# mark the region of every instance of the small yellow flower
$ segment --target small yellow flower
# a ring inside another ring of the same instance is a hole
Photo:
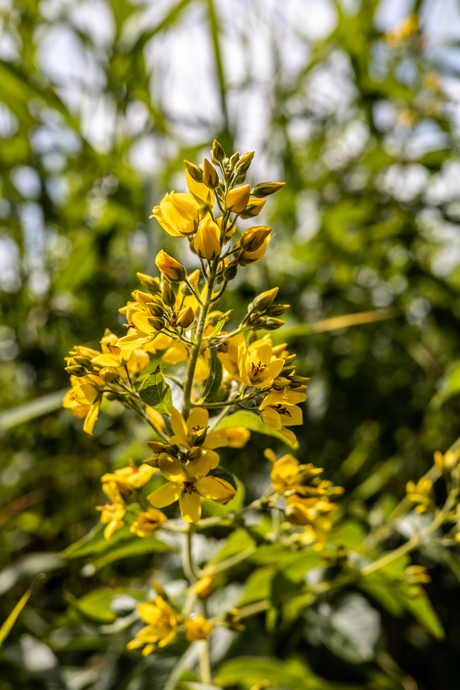
[[[130,528],[130,531],[140,537],[145,537],[157,531],[167,519],[164,513],[154,508],[151,508],[146,511],[139,513],[136,520]]]
[[[209,575],[211,576],[206,576],[198,580],[195,584],[194,589],[197,596],[201,599],[205,599],[210,596],[210,595],[214,589],[215,579],[216,579],[215,575]]]
[[[87,375],[82,377],[71,376],[71,382],[72,388],[67,392],[63,400],[63,406],[72,410],[73,415],[79,418],[85,417],[83,429],[86,433],[92,435],[94,425],[98,417],[102,398],[102,389],[104,385],[103,379],[98,376],[91,375]]]
[[[310,544],[316,541],[315,550],[320,550],[326,541],[327,533],[332,529],[332,524],[329,514],[337,508],[337,504],[329,502],[326,498],[304,498],[294,495],[286,499],[287,506],[286,511],[286,517],[293,524],[305,527],[304,533],[298,539],[305,544]]]
[[[407,497],[411,502],[419,504],[415,507],[415,511],[419,513],[423,513],[427,511],[431,503],[431,496],[433,484],[430,480],[425,477],[421,477],[418,481],[416,485],[413,481],[409,481],[406,486]]]
[[[151,217],[156,218],[165,231],[173,237],[186,237],[196,232],[198,221],[198,205],[191,194],[177,193],[173,192],[165,196],[158,206],[154,206]]]
[[[448,451],[443,455],[439,450],[434,453],[434,463],[437,468],[440,472],[450,471],[457,467],[459,463],[460,457],[460,451],[454,451],[456,452]]]
[[[220,235],[220,227],[208,216],[199,225],[193,244],[194,248],[198,255],[203,259],[211,260],[220,255],[221,250]]]
[[[114,482],[108,482],[103,484],[102,488],[110,502],[97,508],[101,511],[101,523],[107,525],[104,531],[104,536],[106,540],[110,540],[114,532],[124,526],[123,519],[126,513],[126,507],[116,483]]]
[[[270,475],[274,490],[279,494],[283,494],[287,491],[292,491],[302,482],[303,472],[305,470],[315,475],[319,475],[324,471],[320,468],[315,468],[310,464],[300,464],[298,460],[291,454],[287,454],[275,462]]]
[[[182,282],[186,276],[186,269],[179,262],[162,250],[160,250],[155,259],[155,263],[163,275],[171,282]]]
[[[303,422],[303,414],[301,408],[296,405],[304,401],[306,397],[305,393],[290,389],[287,387],[282,391],[273,391],[265,397],[259,409],[261,418],[267,427],[278,431],[287,437],[292,443],[296,440],[294,434],[283,427],[290,426],[301,425]]]
[[[143,486],[150,481],[151,477],[157,472],[157,469],[146,464],[142,464],[138,466],[131,464],[126,467],[116,470],[112,473],[106,473],[101,478],[101,483],[114,482],[121,493],[127,494],[131,493],[133,489],[137,489]]]
[[[235,496],[235,489],[226,481],[215,476],[207,477],[208,472],[217,466],[216,458],[217,454],[212,451],[203,450],[201,456],[185,464],[181,460],[166,453],[161,453],[158,460],[159,467],[161,472],[168,482],[147,497],[154,507],[161,508],[179,500],[182,518],[188,522],[198,522],[201,516],[201,498],[208,498],[220,503],[225,503]]]
[[[284,360],[280,358],[274,358],[272,355],[272,347],[271,340],[264,338],[253,343],[247,348],[242,344],[238,350],[238,367],[240,380],[248,386],[256,388],[267,388],[271,386],[274,380],[280,373],[284,365]]]
[[[209,412],[203,408],[194,408],[190,414],[186,421],[181,413],[173,407],[169,407],[170,416],[170,420],[173,432],[171,439],[171,443],[183,446],[189,450],[195,445],[194,441],[198,434],[202,434],[208,427],[209,419]],[[228,441],[227,436],[224,430],[217,430],[207,433],[204,441],[200,444],[203,449],[210,450],[228,445]]]
[[[139,604],[137,608],[141,619],[149,625],[140,630],[135,639],[128,643],[127,648],[132,649],[143,647],[143,655],[145,656],[153,652],[157,647],[162,648],[164,647],[175,638],[179,629],[180,618],[168,603],[159,595],[153,603],[149,603]]]
[[[198,615],[193,618],[188,620],[184,623],[186,639],[189,641],[204,640],[208,638],[211,634],[213,629],[213,624],[205,620],[205,619],[202,615]]]
[[[248,183],[247,185],[236,187],[227,192],[225,200],[226,205],[228,210],[234,213],[239,213],[245,210],[249,200],[250,196],[250,186]]]

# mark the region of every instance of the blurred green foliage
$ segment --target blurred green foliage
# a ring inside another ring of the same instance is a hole
[[[449,52],[457,46],[433,46],[423,32],[387,39],[378,26],[379,2],[331,3],[336,28],[314,40],[297,27],[295,49],[303,57],[294,73],[283,63],[282,30],[274,20],[237,25],[238,43],[227,29],[229,7],[211,0],[162,3],[153,23],[138,20],[151,5],[117,0],[95,4],[102,24],[109,16],[110,37],[103,40],[74,11],[85,4],[13,0],[0,5],[0,138],[0,379],[1,481],[0,620],[7,618],[38,572],[49,577],[33,594],[1,651],[0,690],[82,689],[172,690],[183,673],[180,688],[197,688],[185,647],[180,641],[145,661],[126,653],[123,631],[116,635],[115,612],[128,611],[160,561],[167,564],[163,576],[180,589],[180,566],[173,556],[178,544],[149,543],[143,552],[114,544],[98,556],[98,536],[89,548],[84,542],[65,559],[59,554],[95,527],[101,496],[99,477],[131,457],[147,457],[146,436],[136,419],[108,405],[92,439],[81,432],[81,423],[58,406],[68,382],[62,360],[74,343],[97,344],[105,327],[123,333],[117,313],[135,286],[135,271],[152,272],[155,251],[172,243],[148,217],[154,202],[176,184],[183,157],[198,161],[216,135],[229,148],[243,138],[234,100],[261,87],[256,69],[250,69],[252,32],[269,33],[272,79],[257,137],[262,172],[269,166],[287,185],[276,200],[269,200],[266,220],[277,230],[265,261],[245,271],[228,293],[221,308],[239,310],[259,292],[279,284],[281,301],[291,303],[287,331],[291,348],[298,353],[298,373],[312,377],[299,456],[326,468],[327,476],[347,488],[342,504],[357,545],[404,494],[406,480],[419,477],[430,466],[433,450],[445,450],[459,435],[459,400],[460,258],[456,226],[460,217],[458,139],[454,108],[458,69]],[[222,638],[216,651],[217,678],[224,688],[249,688],[269,677],[273,687],[453,690],[458,687],[455,651],[460,643],[459,555],[444,565],[434,547],[419,556],[433,577],[428,592],[447,639],[437,641],[438,624],[418,601],[412,615],[388,593],[386,602],[376,581],[360,592],[355,588],[302,614],[293,610],[275,635],[270,616],[258,615],[236,639]],[[181,125],[151,84],[164,67],[153,47],[192,26],[196,12],[208,45],[219,117]],[[43,65],[43,45],[59,41],[76,42],[87,59],[87,83],[59,83]],[[269,471],[262,452],[270,440],[254,433],[250,444],[233,460],[235,471],[256,496]],[[312,334],[309,324],[334,317],[396,306],[393,318]],[[296,576],[278,572],[268,556],[241,569],[241,582],[257,566],[256,592],[295,586]],[[104,103],[103,119],[114,123],[102,145],[92,136],[85,111]],[[227,75],[232,53],[222,47],[231,39],[247,71],[236,84]],[[155,142],[155,174],[140,171],[132,155]],[[368,629],[379,631],[373,648],[365,643]],[[234,0],[226,4],[244,16],[242,5]],[[245,548],[246,532],[238,537],[237,549]],[[141,111],[141,125],[128,126]],[[245,602],[252,601],[249,581]]]

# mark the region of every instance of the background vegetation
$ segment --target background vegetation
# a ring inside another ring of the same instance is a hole
[[[0,3],[0,408],[1,480],[0,619],[5,619],[37,573],[47,572],[47,580],[33,595],[1,651],[0,689],[160,690],[184,651],[178,646],[141,662],[123,649],[126,640],[109,629],[116,617],[100,588],[142,586],[165,555],[110,552],[62,559],[60,552],[87,533],[99,519],[94,508],[102,502],[99,476],[121,462],[146,455],[145,439],[137,421],[111,404],[102,414],[93,439],[81,432],[81,423],[59,407],[68,382],[63,359],[74,343],[97,344],[105,327],[123,333],[116,314],[136,285],[135,271],[152,272],[155,252],[173,242],[148,215],[167,189],[183,190],[182,159],[199,162],[215,136],[230,149],[255,150],[257,179],[285,180],[286,188],[268,203],[264,219],[277,230],[264,262],[245,270],[231,285],[225,308],[238,310],[257,293],[279,284],[281,302],[291,303],[286,339],[298,355],[297,373],[311,377],[298,458],[326,468],[327,477],[347,488],[342,505],[358,540],[404,495],[406,480],[419,478],[431,464],[434,450],[446,450],[459,435],[460,364],[460,247],[457,224],[460,218],[458,116],[458,19],[453,3],[441,2],[392,3],[300,0],[280,3],[198,0],[174,2],[11,0]],[[419,555],[433,577],[427,589],[446,636],[436,640],[412,614],[399,612],[354,588],[317,605],[275,635],[262,613],[237,638],[223,636],[215,653],[225,687],[246,688],[268,676],[274,687],[325,689],[451,690],[458,687],[457,652],[460,642],[460,594],[457,558],[446,564],[433,546]],[[255,435],[234,462],[239,476],[257,493],[267,480],[266,438]],[[161,577],[172,589],[180,587],[178,562],[169,554]],[[420,18],[398,29],[395,25],[414,11]],[[335,321],[329,319],[365,312],[373,315]],[[232,660],[243,655],[263,657],[258,662]],[[409,518],[399,528],[404,535],[412,529]]]

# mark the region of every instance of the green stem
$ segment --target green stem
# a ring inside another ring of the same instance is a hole
[[[212,680],[210,660],[209,649],[209,639],[206,639],[200,642],[200,654],[199,658],[200,674],[202,683],[206,683],[211,684]]]
[[[191,397],[193,384],[193,380],[197,362],[201,349],[206,322],[212,300],[212,296],[219,260],[219,256],[212,262],[210,274],[207,280],[207,286],[204,304],[202,305],[196,335],[196,342],[190,353],[190,357],[189,362],[184,389],[184,401],[182,413],[186,420],[192,406]]]
[[[192,548],[192,543],[194,528],[193,524],[189,524],[189,526],[185,533],[185,545],[182,551],[183,569],[185,574],[191,585],[195,584],[195,582],[199,579],[199,575],[196,571],[193,563]]]

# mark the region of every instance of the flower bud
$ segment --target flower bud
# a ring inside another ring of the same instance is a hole
[[[228,210],[235,213],[239,213],[245,210],[250,196],[250,185],[243,185],[230,190],[226,195],[225,202]]]
[[[270,306],[278,294],[279,288],[275,287],[258,295],[251,304],[252,304],[254,308],[257,308],[262,311],[263,310]]]
[[[245,219],[257,216],[261,211],[267,200],[263,199],[254,197],[250,197],[248,204],[245,209],[243,214],[241,212],[241,218]]]
[[[225,267],[223,274],[225,280],[228,281],[232,280],[236,277],[237,273],[238,265],[236,262],[231,263]]]
[[[298,375],[294,375],[290,377],[290,381],[291,385],[295,384],[299,386],[302,386],[306,384],[310,379],[310,378]]]
[[[188,460],[195,460],[201,457],[203,453],[202,449],[198,446],[194,446],[188,451],[187,456]]]
[[[247,173],[254,157],[254,151],[251,151],[244,154],[239,160],[235,167],[235,170],[239,175]]]
[[[285,304],[283,305],[272,305],[268,308],[266,312],[268,316],[275,316],[273,317],[279,316],[285,312],[290,306]]]
[[[163,318],[155,317],[148,317],[147,320],[154,330],[159,331],[163,328],[164,324],[164,320]]]
[[[252,193],[256,197],[265,197],[277,192],[286,184],[284,183],[279,183],[267,182],[265,183],[261,183],[255,186]]]
[[[200,223],[194,241],[194,250],[201,258],[211,260],[220,255],[221,250],[220,237],[220,230],[217,224],[208,216]]]
[[[258,250],[272,231],[272,228],[268,226],[255,226],[244,231],[238,243],[246,252],[254,252]]]
[[[115,368],[111,367],[106,367],[101,370],[98,374],[106,383],[112,383],[116,380],[120,378],[120,376],[118,372]]]
[[[207,158],[204,158],[203,167],[203,181],[206,186],[213,189],[217,187],[219,180],[217,172],[210,162],[209,162]]]
[[[215,580],[215,575],[210,575],[202,578],[197,581],[194,588],[197,596],[201,599],[205,599],[210,596],[214,588]]]
[[[164,452],[165,446],[165,444],[160,442],[154,441],[148,441],[147,444],[153,452],[153,453],[158,454],[162,452]]]
[[[192,307],[188,306],[181,310],[178,316],[177,321],[177,325],[183,328],[187,328],[193,322],[194,318],[194,313]]]
[[[192,179],[197,182],[202,183],[203,181],[203,173],[200,167],[188,161],[184,160],[184,164],[187,171]]]
[[[270,331],[275,330],[285,325],[285,321],[281,320],[277,318],[269,318],[265,320],[264,328]]]
[[[211,159],[213,163],[222,163],[225,157],[225,152],[221,144],[216,140],[214,140],[212,146]]]
[[[202,445],[206,439],[207,433],[207,428],[202,428],[197,432],[193,434],[193,441],[194,447],[198,445],[198,447]]]
[[[174,291],[171,286],[165,281],[163,281],[162,288],[162,298],[165,305],[171,308],[175,306],[176,298]]]
[[[198,615],[184,622],[185,634],[187,641],[205,640],[211,635],[214,625],[206,620],[202,615]]]
[[[279,391],[282,390],[291,385],[291,379],[285,378],[287,377],[282,377],[280,376],[274,380],[273,387],[274,389]]]
[[[177,261],[172,257],[167,254],[164,250],[160,250],[156,257],[155,262],[158,268],[169,281],[174,282],[180,282],[185,279],[186,273],[185,268]]]
[[[73,365],[75,366],[71,366],[65,367],[65,371],[71,375],[73,375],[79,377],[83,376],[87,373],[85,367],[77,365]]]
[[[88,367],[91,363],[91,359],[88,357],[81,356],[77,356],[73,358],[73,362],[82,366]]]
[[[163,306],[159,304],[156,302],[150,302],[147,306],[148,309],[152,316],[158,317],[162,317],[164,312]]]
[[[137,275],[138,278],[143,287],[153,294],[156,294],[160,292],[160,286],[158,278],[153,278],[145,274],[138,272]]]
[[[240,156],[239,152],[237,150],[230,158],[228,164],[231,169],[234,169],[236,165],[239,160]]]

